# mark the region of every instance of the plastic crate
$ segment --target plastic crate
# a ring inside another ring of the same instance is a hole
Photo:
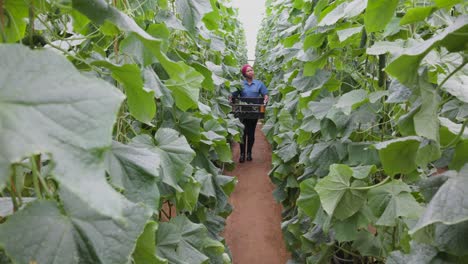
[[[264,98],[258,97],[253,98],[247,97],[241,98],[233,98],[232,107],[232,114],[236,117],[240,119],[260,119],[264,118],[264,115],[266,107],[263,103]]]

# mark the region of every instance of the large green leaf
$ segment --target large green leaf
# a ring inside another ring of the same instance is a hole
[[[330,79],[331,75],[332,74],[328,71],[324,70],[318,70],[314,76],[304,76],[303,73],[299,73],[296,78],[292,81],[292,86],[293,86],[298,90],[302,92],[316,89],[321,87]]]
[[[166,108],[172,108],[174,104],[174,99],[169,89],[166,88],[162,82],[151,66],[146,66],[143,70],[143,77],[145,82],[144,85],[147,89],[152,89],[155,93],[155,97],[160,100],[163,107]]]
[[[187,31],[187,30],[182,24],[181,20],[177,18],[176,14],[175,14],[168,10],[160,10],[155,18],[157,22],[165,24],[168,28],[174,29],[176,30]]]
[[[324,118],[328,113],[329,111],[337,101],[336,99],[329,97],[325,97],[320,102],[312,101],[314,102],[309,102],[308,107],[312,112],[312,113],[316,118],[320,120]]]
[[[339,98],[337,103],[336,103],[335,107],[342,110],[346,115],[349,115],[353,109],[354,109],[361,105],[367,98],[367,91],[366,91],[362,89],[357,89],[359,90],[354,90],[344,94]]]
[[[237,178],[235,177],[223,175],[219,175],[216,177],[218,182],[222,188],[223,191],[228,195],[229,195],[233,192],[235,187],[238,182]]]
[[[303,47],[303,49],[307,51],[309,48],[313,47],[317,48],[321,46],[323,42],[326,38],[326,34],[310,34],[312,35],[307,35],[304,40]]]
[[[201,188],[200,193],[201,194],[207,197],[216,197],[216,193],[213,180],[213,175],[209,173],[204,169],[201,169],[197,170],[194,177],[201,184]]]
[[[425,7],[418,7],[409,9],[407,12],[400,21],[400,25],[404,25],[422,21],[432,13],[435,9],[436,8],[432,6],[429,6]]]
[[[403,217],[413,219],[417,219],[424,209],[417,203],[414,197],[410,194],[411,190],[408,185],[407,185],[401,181],[394,181],[390,182],[376,188],[371,189],[368,194],[368,199],[369,205],[375,215],[379,217],[378,222],[377,220],[376,225],[395,226],[398,217]]]
[[[366,7],[366,1],[364,0],[355,0],[350,3],[346,2],[341,4],[336,7],[323,18],[318,25],[319,26],[333,25],[334,24],[339,20],[343,18],[351,18],[360,14]]]
[[[421,96],[422,101],[421,106],[419,110],[414,116],[414,126],[416,134],[423,137],[439,142],[439,129],[438,114],[440,98],[432,85],[422,78],[420,78],[419,85]]]
[[[123,97],[119,91],[106,82],[83,76],[64,58],[51,51],[33,51],[23,46],[15,45],[0,45],[0,69],[0,80],[2,84],[0,91],[0,121],[2,125],[0,159],[0,187],[4,183],[9,173],[11,163],[20,162],[23,158],[40,153],[50,153],[56,164],[53,174],[60,183],[75,192],[91,206],[101,209],[104,214],[115,215],[120,212],[119,196],[106,181],[102,151],[111,145],[111,133],[118,109]]]
[[[192,113],[188,112],[183,112],[178,118],[178,120],[177,125],[181,132],[189,141],[189,142],[196,143],[200,142],[201,136],[200,130],[201,130],[200,126],[201,122],[202,119],[195,117]]]
[[[368,207],[364,206],[362,209],[352,216],[342,221],[335,221],[333,224],[333,229],[335,232],[335,236],[336,240],[341,241],[339,242],[357,240],[360,234],[359,230],[367,229],[371,219],[373,218],[372,213]]]
[[[156,112],[156,105],[154,99],[154,91],[145,89],[143,85],[142,73],[139,67],[135,64],[115,65],[106,61],[97,61],[92,63],[93,65],[102,66],[108,68],[112,73],[112,77],[118,81],[124,86],[130,113],[138,120],[144,123],[150,124]]]
[[[340,161],[340,144],[334,144],[330,142],[324,142],[313,145],[313,149],[308,155],[307,163],[313,166],[314,172],[317,176],[326,176],[329,172],[330,165],[331,165]]]
[[[192,212],[196,206],[200,192],[201,188],[201,184],[192,177],[186,177],[181,181],[180,185],[184,192],[176,192],[176,206],[178,210],[183,211]]]
[[[207,229],[201,224],[196,224],[192,222],[184,215],[180,215],[170,221],[171,222],[161,223],[158,229],[156,237],[157,255],[168,259],[170,263],[183,264],[197,264],[206,263],[209,259],[207,254],[214,252],[221,256],[224,251],[224,246],[219,242],[208,237]]]
[[[77,10],[85,15],[91,20],[99,25],[103,24],[106,21],[110,21],[121,29],[127,32],[134,32],[143,37],[149,39],[155,39],[147,33],[141,28],[137,24],[134,20],[127,15],[117,9],[104,0],[72,0],[73,8]]]
[[[416,225],[411,229],[410,233],[414,233],[428,225],[435,223],[441,223],[449,225],[457,224],[468,220],[468,197],[467,193],[468,187],[468,165],[465,166],[458,175],[449,178],[439,189],[428,205],[424,213],[421,217]]]
[[[324,54],[324,55],[317,57],[315,60],[306,62],[304,65],[303,76],[307,77],[312,76],[314,76],[316,72],[318,69],[322,69],[327,62],[327,60],[329,56],[328,54]]]
[[[216,159],[217,159],[223,162],[232,162],[232,155],[230,147],[226,139],[227,133],[226,129],[214,120],[211,120],[205,123],[204,128],[207,132],[202,132],[202,142],[213,147],[216,153]]]
[[[420,141],[418,137],[406,137],[382,142],[375,145],[376,148],[379,152],[380,159],[382,163],[384,170],[390,175],[394,175],[400,173],[409,173],[416,169],[417,165],[416,159],[418,148],[419,150]]]
[[[358,33],[362,32],[362,26],[358,26],[360,27],[355,27],[349,28],[342,30],[337,31],[337,34],[340,41],[341,42],[345,41],[345,40],[354,35]]]
[[[125,145],[118,142],[113,142],[112,149],[108,151],[106,156],[107,170],[111,178],[111,181],[114,185],[123,189],[123,194],[131,201],[137,203],[142,202],[154,210],[159,210],[159,190],[157,184],[159,177],[159,169],[161,161],[160,157],[156,154],[148,149],[129,145]]]
[[[222,19],[222,17],[218,11],[217,8],[213,8],[213,11],[206,13],[202,19],[202,20],[205,24],[205,25],[208,29],[213,31],[218,29],[219,27],[220,22]]]
[[[400,251],[395,251],[391,253],[387,260],[387,264],[397,264],[418,263],[430,263],[434,259],[437,254],[437,250],[433,246],[425,244],[419,244],[415,242],[411,242],[411,250],[408,255]]]
[[[294,46],[294,44],[295,44],[300,41],[300,34],[295,34],[281,40],[281,42],[285,48],[290,48]]]
[[[408,49],[401,55],[390,63],[385,70],[391,75],[398,79],[402,83],[409,86],[415,84],[418,79],[417,71],[418,71],[420,62],[430,50],[439,45],[446,47],[450,51],[454,52],[466,49],[465,45],[466,41],[465,35],[468,33],[468,16],[461,16],[456,19],[456,21],[445,29],[440,33],[425,41]]]
[[[452,225],[435,224],[435,231],[434,236],[435,242],[438,248],[442,251],[448,252],[455,255],[460,256],[467,256],[466,248],[468,248],[468,241],[466,238],[468,235],[468,220],[460,223]]]
[[[175,0],[175,6],[177,11],[181,17],[182,23],[192,35],[196,36],[198,27],[201,22],[204,15],[212,10],[210,2],[205,0]]]
[[[366,256],[384,256],[387,254],[385,244],[382,238],[383,235],[378,235],[380,234],[375,235],[366,230],[360,230],[357,236],[357,239],[353,241],[352,247],[357,249],[361,255]]]
[[[156,231],[158,227],[158,223],[151,221],[146,224],[144,231],[138,239],[135,250],[133,253],[133,258],[136,264],[168,264],[168,260],[159,258],[156,254],[156,248],[155,244],[156,238]]]
[[[146,49],[144,45],[140,40],[136,34],[128,34],[120,43],[120,52],[126,56],[131,56],[135,62],[141,65],[147,66],[153,63],[157,62],[155,57],[150,50]]]
[[[364,182],[358,180],[351,182],[353,173],[352,169],[345,165],[339,164],[330,165],[330,174],[318,182],[315,188],[319,196],[322,203],[322,206],[327,213],[334,216],[339,219],[343,220],[351,216],[359,210],[365,202],[366,196],[366,190],[353,189],[356,187],[361,187],[366,186]]]
[[[437,142],[425,139],[423,139],[419,147],[416,159],[417,165],[421,167],[424,167],[431,162],[435,161],[441,157],[441,151],[440,146]]]
[[[364,179],[368,177],[370,176],[368,175],[375,173],[377,170],[375,165],[370,165],[366,166],[359,166],[350,168],[353,170],[353,177],[357,179]]]
[[[166,87],[170,89],[173,93],[176,104],[181,110],[185,111],[191,108],[197,108],[198,106],[199,91],[204,80],[203,75],[198,72],[194,69],[189,66],[185,63],[181,61],[177,62],[170,61],[165,55],[161,54],[158,58],[161,63],[166,71],[167,71],[171,78],[165,82]],[[152,46],[155,50],[153,43],[147,43],[147,47]]]
[[[207,67],[201,64],[197,63],[193,63],[190,65],[194,68],[204,76],[204,79],[202,83],[202,88],[209,91],[213,91],[215,88],[213,80],[213,77],[214,73],[210,71]]]
[[[2,25],[0,29],[0,33],[4,33],[6,35],[0,34],[0,40],[3,44],[7,42],[12,43],[16,42],[24,37],[27,25],[26,18],[28,18],[29,12],[29,6],[27,1],[21,0],[12,0],[4,2],[4,13],[2,17]],[[5,16],[9,19],[6,21]],[[5,36],[6,39],[2,38]]]
[[[456,146],[454,151],[454,155],[449,165],[449,168],[455,170],[460,170],[464,165],[468,163],[468,139],[464,139],[459,142]]]
[[[281,148],[274,152],[285,162],[287,162],[294,158],[298,153],[297,148],[297,144],[293,141],[289,142],[291,143],[285,144],[281,147]]]
[[[460,71],[456,73],[447,80],[442,86],[442,88],[446,90],[447,92],[456,97],[460,100],[465,103],[468,103],[468,67],[466,64]],[[440,80],[439,76],[439,81],[441,82],[444,80]],[[446,78],[445,77],[447,76],[440,76]]]
[[[137,239],[142,232],[145,224],[150,216],[150,211],[141,206],[124,201],[120,197],[122,209],[113,217],[108,216],[79,197],[70,192],[63,187],[60,192],[63,209],[54,201],[35,201],[28,205],[22,210],[11,216],[4,224],[0,225],[0,243],[15,263],[26,264],[35,263],[49,263],[53,264],[66,263],[92,263],[127,264],[135,246]]]
[[[409,88],[397,81],[399,80],[395,80],[391,82],[389,89],[390,94],[386,102],[387,103],[398,103],[405,102],[411,96],[412,92]]]
[[[160,161],[159,174],[163,182],[171,186],[181,193],[184,189],[179,186],[179,182],[185,178],[191,176],[193,168],[190,164],[196,154],[191,148],[186,139],[173,129],[165,128],[160,128],[157,132],[154,138],[154,141],[148,136],[141,135],[135,138],[133,142],[133,146],[143,148],[147,148],[159,156]]]
[[[378,155],[378,151],[373,148],[371,148],[371,143],[367,142],[360,142],[358,143],[352,143],[347,145],[347,150],[349,154],[349,164],[352,165],[379,165],[380,161]],[[353,176],[356,177],[356,175]]]
[[[463,125],[452,122],[449,118],[439,117],[439,120],[441,127],[445,129],[448,137],[450,141],[454,139],[455,139],[456,135],[460,134],[461,139],[468,139],[468,132],[466,129],[462,131],[462,129]]]
[[[379,31],[383,30],[390,21],[394,15],[396,7],[398,6],[398,0],[389,0],[385,1],[375,0],[368,0],[367,5],[364,22],[365,22],[365,27],[367,32],[370,33]]]
[[[414,125],[414,118],[415,114],[419,111],[421,106],[420,102],[416,102],[409,111],[405,114],[399,117],[399,119],[397,123],[398,125],[398,129],[402,136],[412,136],[416,135],[416,133]]]
[[[366,49],[366,53],[369,55],[379,55],[388,53],[395,54],[402,53],[405,47],[407,46],[407,42],[402,40],[397,40],[393,41],[377,41],[370,47]]]
[[[197,108],[199,90],[203,81],[203,76],[192,68],[182,61],[176,62],[170,60],[166,55],[162,53],[161,45],[161,41],[151,36],[137,25],[135,21],[102,0],[89,0],[81,1],[73,0],[73,7],[81,12],[96,23],[101,24],[106,20],[111,22],[123,30],[136,33],[147,49],[153,53],[163,66],[171,78],[167,83],[167,87],[173,91],[177,106],[184,111],[190,108]]]
[[[297,200],[297,205],[299,209],[303,211],[312,219],[314,219],[318,209],[320,208],[320,199],[314,187],[317,181],[317,179],[311,178],[304,181],[300,183],[300,195]]]

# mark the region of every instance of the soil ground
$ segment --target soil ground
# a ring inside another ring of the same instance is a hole
[[[236,169],[225,174],[238,177],[238,183],[230,198],[230,202],[234,208],[233,212],[227,219],[227,224],[224,232],[224,236],[232,254],[234,264],[285,264],[289,258],[289,256],[286,250],[281,230],[281,205],[275,202],[272,194],[274,187],[269,178],[268,173],[271,168],[271,148],[261,130],[261,123],[257,125],[255,142],[252,153],[253,161],[246,161],[243,163],[238,163],[239,155],[239,144],[234,144],[233,149],[233,158],[236,162]]]

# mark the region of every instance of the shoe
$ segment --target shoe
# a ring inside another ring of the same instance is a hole
[[[243,163],[245,160],[245,155],[244,154],[240,154],[239,163]]]
[[[251,153],[247,153],[247,161],[252,161],[252,157]]]

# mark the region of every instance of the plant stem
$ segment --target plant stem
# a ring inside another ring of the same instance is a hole
[[[384,70],[384,69],[386,66],[386,55],[384,54],[380,54],[382,55],[379,55],[378,79],[378,86],[380,87],[384,87],[384,90],[386,90],[384,85],[386,84],[386,73]]]
[[[47,198],[48,197],[52,197],[53,195],[52,191],[49,188],[47,184],[47,183],[44,178],[40,176],[40,173],[38,178],[46,193]]]
[[[361,258],[363,257],[346,249],[336,244],[334,245],[340,250],[355,257]]]
[[[130,130],[134,135],[135,136],[139,135],[138,134],[133,127],[129,120],[125,119],[124,120],[127,124],[130,129]]]
[[[114,38],[114,43],[113,50],[114,48],[115,60],[117,64],[119,61],[118,59],[119,47],[118,35],[117,34]],[[117,8],[117,0],[113,0],[113,6]]]
[[[16,212],[19,208],[18,202],[16,199],[16,192],[15,179],[16,177],[15,168],[16,167],[12,166],[12,173],[10,177],[11,191],[11,197],[13,205],[13,212]]]
[[[436,90],[439,90],[445,83],[445,82],[457,72],[463,68],[468,62],[468,60],[466,60],[464,59],[462,63],[463,64],[461,64],[456,68],[455,69],[455,70],[448,75],[446,77],[437,87]]]
[[[31,164],[33,180],[34,189],[37,197],[39,198],[37,199],[42,199],[45,197],[43,197],[39,183],[39,178],[40,178],[39,174],[39,170],[37,164],[38,163],[37,158],[39,156],[33,156],[29,159],[31,160]],[[40,155],[39,157],[39,164],[40,162]]]
[[[175,13],[176,13],[175,2],[175,0],[170,0],[171,4],[172,12]]]
[[[350,187],[351,190],[367,190],[375,188],[380,186],[384,184],[389,180],[392,178],[389,176],[384,179],[384,180],[377,184],[371,186],[361,187]]]
[[[468,119],[465,119],[459,132],[455,138],[446,146],[442,149],[448,149],[446,148],[452,147],[452,146],[457,144],[463,134],[465,129],[468,124]]]

